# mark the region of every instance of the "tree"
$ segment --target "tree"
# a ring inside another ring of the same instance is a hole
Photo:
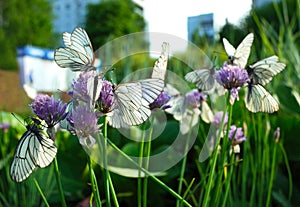
[[[29,0],[25,1],[11,0],[0,0],[0,69],[15,70],[17,69],[17,62],[16,49],[18,46],[31,45],[43,47],[53,47],[54,41],[52,30],[52,12],[51,7],[47,0]]]
[[[131,0],[113,0],[111,1],[103,1],[97,4],[89,4],[87,8],[86,29],[88,33],[94,44],[95,48],[99,47],[109,40],[131,33],[143,31],[145,27],[145,22],[143,17],[135,12],[137,7]]]

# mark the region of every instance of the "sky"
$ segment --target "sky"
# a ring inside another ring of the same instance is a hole
[[[250,11],[252,0],[142,0],[144,7],[144,16],[147,22],[149,32],[157,32],[166,33],[177,36],[186,40],[187,38],[187,20],[188,16],[196,16],[201,14],[210,13],[214,13],[215,21],[215,28],[219,28],[220,26],[224,25],[227,17],[229,22],[236,24],[238,23],[240,18],[247,14]],[[180,50],[183,48],[180,47],[174,50]]]

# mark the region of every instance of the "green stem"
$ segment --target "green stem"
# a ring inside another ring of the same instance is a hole
[[[278,146],[276,142],[275,144],[275,148],[274,146],[273,154],[272,158],[273,158],[272,162],[271,171],[270,179],[268,188],[268,192],[267,197],[266,206],[270,206],[271,198],[273,183],[273,181],[275,176],[276,168],[275,170],[276,166],[276,160],[277,146]]]
[[[144,124],[141,140],[141,141],[139,145],[139,165],[141,168],[143,163],[144,149],[144,144],[145,136],[146,124]],[[139,169],[138,173],[137,184],[137,190],[138,196],[137,194],[138,203],[138,207],[141,207],[142,205],[142,181],[141,172]]]
[[[104,139],[103,154],[103,158],[104,176],[104,180],[105,192],[107,204],[108,207],[111,207],[110,196],[110,189],[109,176],[110,178],[107,162],[107,154],[106,156],[107,150],[107,119],[105,116],[103,130]]]
[[[282,144],[283,143],[279,143],[280,148],[283,154],[284,160],[287,170],[289,181],[289,191],[288,198],[290,202],[292,196],[293,186],[292,174],[289,164],[288,158],[285,150]]]
[[[191,207],[193,207],[185,200],[173,190],[167,186],[167,185],[157,178],[150,173],[150,172],[139,166],[140,165],[133,160],[125,153],[120,149],[111,141],[108,138],[107,141],[111,146],[112,147],[117,151],[123,155],[123,156],[140,170],[144,173],[154,181],[166,190],[176,198],[182,201],[186,206]]]
[[[226,110],[223,114],[223,115],[220,127],[218,133],[217,137],[216,146],[213,154],[212,165],[210,170],[210,174],[209,179],[207,185],[207,187],[202,205],[204,207],[208,205],[211,191],[213,183],[213,180],[215,172],[218,155],[218,148],[220,141],[221,134],[223,130],[224,120],[225,120],[226,112],[228,111],[228,107],[232,107],[230,103],[229,104],[230,97],[230,93],[228,93],[228,95],[226,103],[227,103]],[[231,121],[231,116],[230,114],[229,119],[227,124],[227,131],[229,130],[229,126],[228,125],[230,124],[229,121]],[[227,134],[225,137],[226,140],[226,136],[228,136]],[[222,176],[222,175],[223,174],[219,175]],[[230,111],[232,111],[231,109]],[[224,139],[223,140],[224,142]]]
[[[146,143],[146,152],[145,156],[146,158],[145,165],[145,169],[148,170],[149,168],[149,159],[151,152],[151,143],[153,131],[153,125],[151,124],[151,125],[148,138],[149,138]],[[148,182],[148,178],[149,177],[145,176],[143,184],[143,206],[146,207],[147,207],[147,196]],[[153,119],[151,117],[151,121],[150,123],[152,123]]]
[[[234,152],[232,152],[230,164],[230,170],[228,175],[227,176],[225,183],[226,191],[225,189],[225,194],[223,199],[223,203],[222,205],[223,207],[226,206],[227,198],[229,193],[230,185],[231,187],[230,183],[234,167],[234,160],[235,156]]]
[[[190,139],[191,135],[191,131],[193,130],[189,130],[188,136],[186,142],[184,150],[184,157],[182,163],[180,174],[178,189],[178,194],[180,195],[182,190],[182,186],[184,178],[184,176],[187,160],[187,155]],[[181,205],[181,204],[177,199],[176,203],[176,207],[182,206]],[[194,114],[193,113],[190,125],[191,128],[192,122],[194,118]]]
[[[112,180],[110,174],[107,175],[110,177],[108,177],[111,190],[112,190],[111,193],[112,191],[112,196],[115,206],[115,207],[119,207],[119,206],[116,193],[115,192]]]
[[[55,156],[54,161],[54,167],[56,179],[56,181],[58,188],[61,201],[62,207],[67,207],[64,195],[61,181],[60,177],[60,173],[58,167],[57,159]]]
[[[92,162],[90,158],[91,157],[88,157],[88,161],[90,176],[92,188],[93,195],[95,196],[95,202],[97,207],[102,207],[99,191],[96,177],[93,169]]]
[[[50,206],[47,201],[47,200],[40,187],[37,180],[35,179],[37,178],[34,178],[34,182],[38,190],[38,191],[40,194],[42,198],[42,199],[47,207],[51,207]]]

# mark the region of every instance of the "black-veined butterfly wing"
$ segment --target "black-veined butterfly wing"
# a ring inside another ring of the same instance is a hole
[[[156,61],[154,65],[152,75],[151,77],[154,78],[160,79],[164,80],[166,75],[167,69],[168,58],[169,52],[169,44],[166,42],[165,41],[162,45],[162,51],[159,58]]]
[[[223,44],[226,52],[229,59],[229,63],[236,65],[237,65],[242,68],[245,68],[247,61],[249,57],[251,48],[254,38],[254,37],[253,33],[249,33],[243,40],[236,49],[232,46],[226,38],[223,38]]]
[[[279,107],[278,103],[275,98],[271,96],[271,95],[262,85],[258,84],[252,85],[254,84],[249,84],[248,87],[248,91],[246,96],[245,97],[245,103],[248,110],[255,113],[260,112],[272,113],[278,111]]]
[[[117,85],[114,93],[115,97],[114,102],[112,107],[112,111],[107,114],[109,124],[113,127],[117,128],[138,125],[142,123],[148,119],[151,114],[151,111],[148,105],[153,102],[160,94],[164,87],[164,81],[160,79],[145,79],[139,81],[121,84]]]
[[[284,70],[286,65],[283,63],[278,62],[278,57],[277,56],[273,56],[266,58],[257,62],[253,64],[248,66],[247,69],[248,74],[251,79],[254,85],[258,83],[262,85],[265,85],[271,81],[273,77],[279,73],[283,70]]]
[[[63,40],[66,47],[71,49],[75,50],[84,54],[92,60],[94,59],[94,54],[92,45],[90,40],[86,32],[83,28],[77,27],[77,29],[76,27],[72,33],[72,34],[65,32],[63,34]]]
[[[98,99],[100,95],[103,83],[102,78],[103,78],[102,74],[97,72],[98,71],[90,71],[94,74],[88,79],[87,84],[87,93],[90,99],[90,108],[94,108],[95,106],[95,104]]]
[[[208,91],[212,89],[215,85],[215,80],[214,76],[215,72],[215,68],[214,67],[210,69],[198,69],[194,71],[190,72],[185,75],[185,79],[189,82],[190,82],[196,85],[198,89],[202,90],[203,91]]]
[[[10,174],[12,179],[17,182],[21,182],[27,178],[32,172],[36,166],[42,168],[48,166],[53,160],[56,155],[57,151],[53,141],[44,134],[35,124],[27,125],[27,131],[23,135],[20,140],[17,146],[10,170]]]
[[[63,40],[66,47],[64,48],[59,48],[55,50],[54,58],[57,64],[61,67],[65,68],[69,68],[74,71],[83,71],[94,70],[95,68],[93,65],[95,60],[92,45],[88,36],[85,30],[79,27],[75,28],[72,34],[68,33],[67,32],[63,33]]]

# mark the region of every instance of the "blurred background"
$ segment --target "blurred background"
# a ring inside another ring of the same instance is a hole
[[[191,42],[203,50],[211,60],[217,59],[215,64],[220,65],[227,58],[221,42],[222,37],[226,37],[235,48],[249,32],[253,32],[255,37],[248,64],[273,55],[278,55],[280,61],[286,63],[286,69],[274,78],[267,88],[280,102],[280,111],[271,115],[254,115],[247,113],[242,100],[235,104],[234,117],[241,123],[253,124],[262,122],[271,124],[271,130],[281,127],[281,141],[284,151],[276,151],[276,174],[272,191],[272,206],[300,206],[300,181],[299,177],[300,167],[300,81],[300,2],[296,0],[275,1],[267,0],[239,1],[228,1],[216,0],[212,1],[196,0],[177,1],[123,0],[29,0],[25,1],[9,0],[0,0],[0,141],[0,206],[38,206],[43,205],[39,196],[33,196],[29,203],[25,204],[25,197],[38,194],[31,179],[19,184],[12,182],[9,175],[9,168],[17,142],[26,129],[9,112],[13,112],[24,118],[30,116],[31,112],[28,106],[38,92],[53,94],[66,102],[70,99],[66,93],[76,74],[67,69],[61,69],[55,63],[53,57],[55,48],[62,46],[62,32],[72,32],[75,27],[80,26],[86,29],[95,50],[109,41],[127,34],[143,31],[169,33]],[[266,153],[267,160],[271,163],[274,144],[272,138],[273,130],[266,135],[256,135],[257,140],[249,138],[245,152],[249,153],[249,163],[244,156],[244,163],[235,176],[247,176],[248,180],[244,185],[245,190],[241,196],[237,195],[241,184],[237,182],[231,197],[231,204],[251,206],[251,202],[263,207],[270,166],[261,169],[260,155]],[[66,133],[59,133],[56,141],[59,147],[58,154],[66,198],[70,206],[85,206],[81,202],[90,195],[90,187],[87,183],[88,177],[85,153],[75,138]],[[120,61],[112,67],[123,69],[114,71],[112,80],[119,82],[123,77],[136,69],[153,65],[155,60],[151,54],[133,56]],[[135,206],[136,199],[135,192],[136,180],[112,175],[123,206]],[[58,195],[52,173],[52,164],[47,170],[39,169],[34,172],[50,202],[57,206],[59,202]],[[187,180],[195,178],[201,181],[201,169],[208,164],[195,164],[201,143],[200,139],[189,154],[187,170]],[[157,206],[173,206],[173,198],[152,182],[150,193],[156,196],[148,202]],[[183,77],[188,72],[197,68],[190,68],[175,58],[170,58],[168,69]],[[179,167],[175,166],[162,180],[172,187],[176,188]],[[186,55],[186,46],[170,45],[177,57]],[[131,148],[125,146],[127,141],[113,140],[131,152]],[[146,37],[141,41],[151,49],[151,41]],[[164,133],[162,137],[164,145],[168,145],[167,137],[172,135]],[[265,132],[266,124],[259,128],[258,132]],[[198,185],[192,193],[201,194]],[[112,129],[110,132],[114,137],[117,132]],[[208,126],[203,125],[202,130],[207,130]],[[265,182],[260,182],[260,178],[265,178]],[[252,191],[253,185],[257,185],[256,189]],[[101,172],[97,178],[101,180]],[[113,54],[114,50],[107,53]]]

